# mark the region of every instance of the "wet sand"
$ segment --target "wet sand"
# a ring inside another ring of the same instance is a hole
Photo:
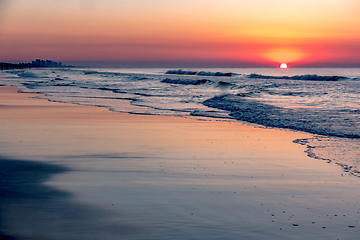
[[[211,121],[158,116],[134,115],[111,112],[103,108],[49,102],[42,99],[34,99],[35,94],[17,93],[17,89],[1,86],[0,91],[0,153],[1,195],[0,235],[4,239],[305,239],[356,239],[360,233],[360,217],[359,178],[344,173],[340,167],[334,164],[309,158],[305,152],[305,147],[291,142],[296,139],[309,137],[311,134],[274,129],[267,129],[237,122]]]

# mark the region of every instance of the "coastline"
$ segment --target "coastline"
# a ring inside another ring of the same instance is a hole
[[[57,174],[45,170],[51,177],[36,182],[36,186],[46,186],[69,195],[63,199],[63,204],[78,204],[70,209],[89,209],[97,214],[87,223],[85,214],[63,216],[64,208],[45,203],[35,202],[27,206],[22,198],[13,206],[25,208],[18,219],[2,214],[1,229],[4,233],[17,239],[27,239],[43,237],[47,239],[70,239],[85,233],[92,239],[102,234],[104,239],[115,239],[120,235],[127,239],[187,239],[190,235],[194,239],[217,239],[226,234],[226,239],[236,239],[240,236],[249,239],[258,239],[265,236],[269,239],[284,239],[323,238],[339,236],[353,237],[358,235],[360,228],[358,224],[360,201],[357,191],[360,179],[347,175],[336,165],[309,158],[305,153],[306,147],[291,142],[311,134],[284,130],[260,128],[238,122],[207,121],[161,116],[137,115],[112,112],[102,108],[51,102],[41,99],[32,99],[36,94],[18,93],[16,89],[9,87],[0,87],[1,137],[0,151],[4,158],[28,160],[35,164],[53,164],[68,170]],[[25,215],[40,219],[45,216],[54,222],[53,228],[59,231],[43,229],[39,232],[24,230],[40,228],[45,226],[28,227],[26,221],[22,227],[19,222]],[[77,224],[78,230],[66,232],[59,222]],[[30,209],[39,204],[43,204],[40,213]],[[50,200],[55,201],[62,198],[49,192]],[[97,217],[106,223],[96,230],[92,227],[100,223]],[[2,203],[3,213],[12,208]],[[116,231],[116,226],[125,226],[122,232]],[[107,226],[115,226],[106,232]],[[22,181],[32,181],[24,177]],[[39,191],[33,191],[38,197]]]

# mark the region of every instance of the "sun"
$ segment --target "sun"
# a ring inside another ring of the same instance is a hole
[[[286,63],[282,63],[280,66],[281,69],[287,69],[288,67]]]

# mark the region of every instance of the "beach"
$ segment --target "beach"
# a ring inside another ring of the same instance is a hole
[[[292,142],[297,139],[311,138],[311,133],[262,127],[258,125],[232,120],[210,119],[203,117],[178,117],[112,112],[105,108],[54,102],[36,98],[39,94],[18,92],[16,88],[0,86],[0,146],[1,200],[0,233],[3,239],[320,239],[357,239],[360,234],[360,215],[359,178],[348,173],[334,163],[308,157],[305,146]]]
[[[151,1],[58,1],[38,0],[32,1],[0,0],[0,240],[263,240],[299,240],[310,239],[339,240],[360,239],[360,35],[359,0],[325,1],[265,1],[204,0],[188,1],[167,0]]]

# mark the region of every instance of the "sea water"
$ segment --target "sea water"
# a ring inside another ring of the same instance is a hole
[[[9,70],[1,72],[0,84],[15,86],[23,92],[41,93],[46,95],[38,97],[58,102],[105,107],[112,111],[140,114],[147,114],[186,117],[192,116],[216,120],[242,121],[267,127],[282,128],[312,133],[314,137],[307,139],[298,139],[293,141],[307,146],[307,153],[311,157],[337,163],[345,171],[360,177],[360,68],[288,69],[235,68],[227,69],[162,69],[158,68],[144,69],[139,68],[135,69],[51,68],[36,68],[21,70]]]

